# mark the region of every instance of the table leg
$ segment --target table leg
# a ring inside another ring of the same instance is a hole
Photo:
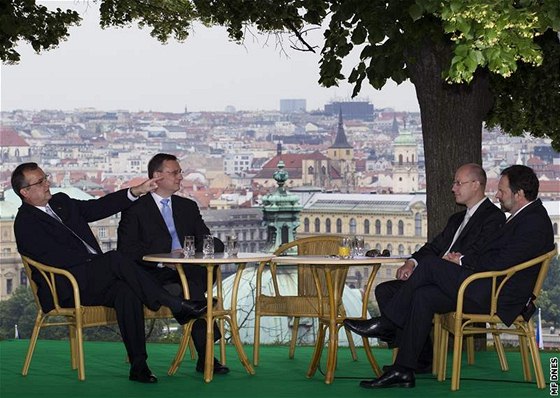
[[[237,269],[232,290],[230,313],[229,317],[232,340],[237,351],[238,356],[241,362],[249,374],[256,374],[248,359],[244,351],[239,335],[239,328],[237,322],[237,303],[239,286],[243,271],[245,268],[246,264],[242,263],[237,265]]]
[[[205,382],[209,383],[213,379],[214,356],[214,333],[213,300],[213,270],[216,265],[210,264],[206,265],[207,273],[207,305],[206,328],[206,346],[205,355],[204,378]],[[219,301],[222,298],[218,298]]]

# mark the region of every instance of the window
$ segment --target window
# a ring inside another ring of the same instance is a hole
[[[401,220],[399,220],[398,223],[398,235],[404,235],[404,222]]]
[[[381,235],[381,222],[380,220],[376,220],[375,223],[375,234],[377,235]]]
[[[422,218],[420,213],[416,213],[415,216],[415,236],[421,236],[422,234]]]
[[[320,220],[319,218],[315,218],[314,225],[315,228],[314,232],[320,232]]]
[[[309,218],[305,218],[304,221],[304,232],[309,232],[310,225],[309,225],[310,223]]]
[[[7,295],[12,294],[13,290],[13,279],[11,278],[7,279],[6,280],[6,293],[9,294]]]
[[[370,234],[370,221],[366,219],[364,222],[364,234]]]
[[[390,220],[388,220],[386,224],[387,235],[392,235],[392,221]]]
[[[400,244],[398,247],[398,253],[401,257],[402,256],[405,254],[405,249],[404,245]]]
[[[98,230],[98,235],[100,239],[108,237],[107,236],[107,228],[105,227],[99,227]]]
[[[393,248],[392,244],[388,244],[387,246],[387,250],[391,253],[392,256],[393,253]]]
[[[326,231],[327,233],[331,233],[331,222],[330,218],[327,218],[326,221]]]
[[[350,233],[350,234],[355,235],[356,233],[356,220],[353,218],[351,218],[349,223]]]
[[[336,232],[338,233],[342,233],[342,221],[341,219],[337,219],[336,224]]]

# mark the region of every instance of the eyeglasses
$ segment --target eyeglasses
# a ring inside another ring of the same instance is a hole
[[[460,187],[468,183],[474,182],[477,180],[462,181],[458,181],[456,180],[452,182],[452,187],[456,186]]]
[[[22,188],[29,188],[36,185],[42,185],[48,182],[51,176],[51,174],[45,174],[43,177],[36,182],[35,183],[29,184]]]
[[[181,170],[176,170],[172,171],[159,171],[157,172],[170,174],[173,175],[175,177],[176,177],[183,174],[183,171]]]

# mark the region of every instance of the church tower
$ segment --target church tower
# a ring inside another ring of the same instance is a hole
[[[409,130],[403,130],[395,139],[393,144],[394,150],[393,173],[393,193],[410,193],[417,192],[419,188],[418,179],[419,171],[418,173],[417,146],[416,141]]]
[[[337,132],[335,140],[332,146],[327,149],[327,157],[333,161],[340,173],[343,180],[343,187],[342,185],[339,190],[348,192],[352,191],[356,188],[354,151],[353,147],[349,144],[345,133],[343,124],[342,111],[339,109],[339,119]]]
[[[281,160],[278,164],[278,169],[273,176],[279,186],[274,193],[266,195],[262,198],[263,208],[263,221],[267,228],[267,246],[266,251],[271,252],[275,250],[282,244],[295,240],[295,232],[299,224],[299,217],[302,207],[299,203],[299,199],[297,195],[289,194],[283,186],[288,179],[288,173],[284,169],[284,162]]]

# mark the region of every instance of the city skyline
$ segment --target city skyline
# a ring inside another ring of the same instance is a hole
[[[99,5],[92,3],[38,1],[50,8],[76,9],[84,19],[80,26],[70,28],[70,37],[57,48],[36,55],[28,43],[20,43],[18,49],[23,57],[18,65],[1,65],[0,109],[5,111],[51,109],[69,110],[90,107],[102,110],[160,111],[183,112],[186,108],[190,111],[223,111],[228,105],[240,110],[278,110],[280,99],[306,99],[308,110],[322,109],[325,104],[331,101],[351,99],[352,86],[344,82],[337,87],[327,89],[319,85],[319,54],[303,53],[289,49],[287,39],[284,43],[287,55],[277,46],[274,37],[248,35],[244,46],[229,42],[225,29],[216,27],[208,28],[197,25],[188,39],[182,44],[172,40],[165,46],[150,36],[148,29],[139,30],[136,26],[122,29],[112,28],[102,30],[99,25]],[[375,90],[366,84],[357,98],[370,101],[377,108],[391,107],[399,111],[419,112],[414,85],[408,82],[399,85],[389,81],[383,90]],[[311,33],[310,41],[321,46],[322,36],[319,31]],[[348,75],[352,63],[345,70]]]

